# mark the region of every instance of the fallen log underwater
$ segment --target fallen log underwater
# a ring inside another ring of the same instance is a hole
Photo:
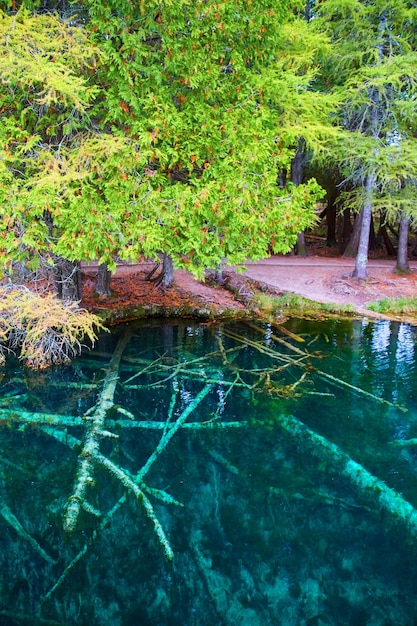
[[[85,493],[93,481],[92,474],[95,454],[99,449],[103,428],[107,413],[114,406],[114,395],[118,379],[118,371],[122,354],[130,339],[129,333],[125,333],[119,340],[109,365],[97,403],[84,417],[88,417],[89,426],[80,456],[79,467],[73,493],[68,501],[64,521],[64,530],[73,531],[76,526],[82,503],[85,498]]]
[[[120,381],[122,362],[133,358],[123,356],[130,339],[129,333],[122,335],[110,360],[96,403],[80,417],[34,412],[13,407],[0,408],[0,419],[9,424],[17,424],[24,429],[28,424],[38,425],[46,435],[53,437],[74,450],[78,456],[78,467],[72,495],[69,497],[64,516],[64,529],[74,533],[81,509],[99,518],[97,528],[84,546],[66,567],[55,584],[44,597],[45,601],[49,599],[88,550],[89,546],[110,522],[114,514],[126,501],[128,492],[133,494],[153,524],[154,531],[168,561],[174,557],[174,552],[147,496],[151,496],[167,504],[181,505],[166,492],[149,487],[143,480],[177,432],[250,428],[262,425],[262,421],[222,421],[219,411],[200,421],[187,421],[215,387],[221,384],[228,391],[244,388],[254,393],[271,392],[265,383],[291,366],[301,369],[301,376],[295,383],[286,386],[291,393],[297,391],[310,373],[323,377],[334,386],[340,386],[352,393],[364,396],[371,402],[387,404],[401,410],[402,408],[346,382],[310,366],[308,362],[314,355],[289,343],[286,339],[279,338],[278,342],[295,355],[282,354],[265,344],[228,332],[222,333],[239,344],[233,348],[225,349],[219,336],[219,350],[210,354],[219,358],[225,371],[233,372],[234,380],[219,380],[214,367],[208,376],[197,370],[188,368],[204,362],[207,356],[172,364],[162,363],[160,357],[154,360],[136,359],[141,371],[130,374],[128,380]],[[311,453],[336,469],[339,476],[348,482],[359,497],[371,501],[373,514],[379,516],[386,511],[391,519],[403,524],[414,539],[417,535],[417,511],[408,501],[352,458],[338,446],[308,427],[295,416],[282,414],[278,410],[274,420],[275,426],[285,431],[287,436]],[[118,385],[127,390],[145,387],[152,388],[157,384],[153,381],[140,385],[131,385],[141,376],[148,376],[150,372],[161,377],[161,384],[179,376],[194,381],[201,380],[203,387],[183,410],[173,418],[177,397],[174,389],[165,420],[141,420],[129,411],[115,404],[115,390]],[[161,431],[160,439],[140,469],[134,475],[102,454],[100,448],[102,439],[117,438],[121,432],[134,429]],[[98,511],[88,502],[88,495],[94,484],[93,472],[96,465],[105,468],[124,488],[124,495],[105,513]],[[233,358],[246,344],[275,361],[271,367],[262,370],[238,368]],[[85,430],[85,436],[81,441],[67,432],[72,427]],[[8,522],[16,529],[19,523],[9,510],[4,509]],[[211,455],[226,467],[229,460]],[[243,374],[252,376],[250,384],[241,380]],[[233,473],[237,475],[239,468],[233,465]],[[122,419],[112,417],[118,413]],[[276,341],[276,335],[269,335]]]
[[[338,471],[340,477],[346,478],[359,494],[367,500],[371,499],[374,505],[374,514],[382,510],[388,513],[392,519],[404,524],[413,537],[417,537],[417,510],[395,490],[391,488],[383,481],[372,474],[335,444],[309,428],[296,418],[290,415],[279,415],[276,419],[277,425],[284,430],[290,437],[299,443],[307,444],[311,453],[320,458],[324,458],[331,462]]]

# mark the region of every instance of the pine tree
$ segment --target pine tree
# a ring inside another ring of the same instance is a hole
[[[417,61],[415,32],[417,13],[413,3],[405,0],[384,2],[380,1],[348,0],[342,3],[332,0],[325,0],[316,6],[318,19],[314,25],[326,31],[332,39],[333,55],[328,59],[327,74],[332,88],[342,99],[339,115],[340,124],[346,132],[337,146],[335,154],[343,169],[346,181],[354,184],[354,193],[349,195],[348,200],[361,214],[361,234],[354,275],[360,279],[366,277],[369,235],[372,212],[383,207],[389,219],[398,220],[401,213],[413,215],[417,164],[417,152],[413,135],[416,124],[415,106]]]

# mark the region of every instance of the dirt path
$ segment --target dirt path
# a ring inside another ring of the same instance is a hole
[[[282,291],[295,293],[316,301],[325,303],[332,302],[339,304],[350,304],[362,313],[366,303],[388,297],[417,297],[417,262],[411,263],[412,273],[408,275],[399,275],[394,273],[395,261],[391,260],[370,260],[368,266],[368,278],[361,282],[351,277],[355,262],[351,259],[312,256],[304,258],[293,256],[275,256],[247,265],[248,271],[243,274],[253,279],[264,282]]]
[[[305,258],[293,256],[273,256],[254,263],[247,263],[247,269],[239,279],[245,291],[245,277],[266,284],[278,295],[288,291],[318,302],[352,305],[359,314],[373,315],[366,309],[366,303],[387,297],[417,297],[417,262],[412,263],[412,273],[406,276],[394,274],[395,260],[369,260],[368,278],[361,282],[350,277],[354,267],[354,260],[331,257],[310,256]],[[144,280],[153,264],[121,264],[112,280],[112,297],[100,300],[93,291],[96,266],[83,267],[84,278],[83,287],[83,304],[93,310],[114,309],[114,318],[125,318],[127,310],[142,311],[141,315],[155,315],[176,309],[176,314],[192,315],[193,310],[209,317],[221,316],[225,312],[234,310],[238,313],[245,310],[245,306],[226,289],[196,280],[186,270],[176,270],[174,274],[174,287],[164,290],[154,283]],[[234,268],[227,268],[226,273],[234,273]]]

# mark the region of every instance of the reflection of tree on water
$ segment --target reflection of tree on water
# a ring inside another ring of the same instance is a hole
[[[245,519],[245,502],[258,499],[268,514],[261,524],[266,535],[276,540],[276,524],[283,524],[275,509],[279,500],[308,506],[338,506],[353,510],[356,504],[326,489],[294,487],[293,467],[283,487],[267,485],[267,476],[258,484],[259,496],[246,491],[245,480],[252,481],[260,463],[270,465],[263,450],[248,476],[248,459],[243,452],[257,436],[263,438],[261,426],[268,425],[274,432],[283,431],[287,443],[307,450],[319,462],[315,474],[334,472],[361,495],[362,506],[387,513],[389,518],[401,522],[412,535],[417,535],[417,515],[411,504],[352,459],[343,450],[283,410],[297,398],[327,399],[329,392],[315,390],[315,380],[323,380],[333,389],[341,388],[379,406],[395,407],[391,402],[317,367],[321,354],[308,351],[297,336],[280,329],[246,327],[243,335],[236,327],[226,327],[215,330],[208,353],[195,353],[193,344],[202,344],[202,332],[190,332],[189,338],[179,329],[176,342],[171,329],[168,354],[164,349],[151,358],[131,347],[136,339],[128,331],[121,335],[106,368],[99,395],[80,416],[29,411],[21,406],[19,398],[11,394],[0,411],[4,426],[13,425],[12,439],[27,438],[34,427],[40,450],[47,435],[65,445],[65,486],[72,493],[66,502],[58,484],[53,486],[58,501],[52,516],[55,522],[63,515],[65,530],[71,534],[71,542],[64,546],[58,530],[40,532],[36,525],[45,514],[37,503],[35,519],[28,524],[29,509],[20,504],[22,515],[7,503],[13,490],[13,468],[5,463],[1,515],[19,539],[19,550],[33,552],[46,563],[35,568],[42,572],[43,588],[32,594],[31,608],[22,600],[18,607],[39,616],[54,616],[57,598],[66,598],[65,585],[74,585],[83,560],[88,558],[86,573],[105,537],[108,557],[118,533],[125,534],[119,545],[121,550],[140,545],[138,557],[142,562],[141,573],[146,579],[145,568],[169,572],[168,565],[150,566],[145,560],[161,561],[149,542],[148,527],[152,529],[168,561],[174,558],[200,577],[216,619],[222,620],[227,612],[229,624],[243,614],[248,624],[267,623],[268,616],[261,611],[260,590],[253,592],[250,571],[241,566],[239,600],[225,573],[220,575],[217,564],[226,572],[235,530]],[[173,496],[169,487],[173,479],[165,464],[168,459],[181,476],[185,461],[208,475],[206,486],[194,487],[184,478],[173,483]],[[291,583],[282,582],[269,588],[270,602],[278,612],[291,595]],[[318,583],[306,580],[299,592],[310,614],[323,605],[312,598]],[[144,398],[155,391],[161,394],[157,415],[150,419],[141,419],[146,411]],[[192,524],[188,538],[182,537],[181,520],[201,514],[201,529]],[[38,484],[42,485],[40,499],[45,506],[50,468],[41,466]],[[188,493],[187,511],[179,508],[176,516],[169,516],[165,504],[182,505],[181,489]],[[172,445],[180,431],[194,434],[184,450],[184,442]],[[241,456],[227,444],[227,454],[220,449],[231,440],[241,441]],[[215,558],[208,550],[208,541],[224,545]],[[138,532],[122,523],[133,515],[142,531]],[[170,607],[167,586],[158,599],[161,606]],[[62,619],[71,618],[73,609],[61,605]],[[78,462],[75,479],[71,489],[71,479],[75,451]],[[93,367],[91,358],[79,362],[84,371]],[[185,553],[192,555],[193,565],[183,563]],[[150,527],[139,514],[138,504],[150,521]],[[36,605],[35,597],[43,599],[42,610]],[[239,485],[240,495],[227,487]],[[210,509],[210,525],[203,519]],[[137,458],[147,458],[140,468]],[[153,444],[144,443],[144,432]],[[195,587],[189,585],[189,594],[195,593]],[[202,454],[196,455],[199,440]],[[182,454],[176,459],[177,445]],[[120,567],[116,551],[113,557]],[[164,463],[157,463],[163,453]],[[157,481],[161,488],[150,486]]]

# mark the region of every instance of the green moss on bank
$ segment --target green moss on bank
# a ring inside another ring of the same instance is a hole
[[[272,297],[264,293],[257,293],[254,297],[254,303],[261,314],[273,317],[303,316],[334,315],[351,315],[355,314],[355,308],[351,305],[343,305],[335,303],[322,303],[313,301],[293,293],[286,293],[281,296],[276,297]]]
[[[368,309],[375,312],[388,315],[405,316],[417,316],[417,296],[412,298],[384,298],[378,301],[366,304]]]

